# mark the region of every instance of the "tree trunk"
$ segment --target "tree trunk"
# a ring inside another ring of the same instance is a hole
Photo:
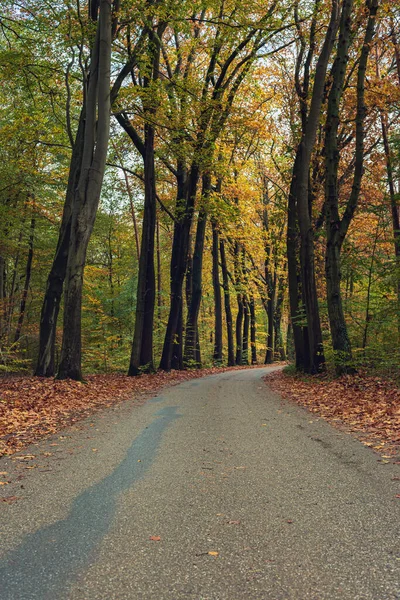
[[[198,361],[199,357],[198,321],[202,292],[202,268],[204,248],[204,243],[207,218],[206,210],[202,208],[199,213],[197,225],[196,236],[193,256],[192,279],[192,292],[187,312],[184,362],[185,366],[201,368],[201,365]],[[204,174],[202,184],[202,195],[205,207],[207,205],[207,200],[211,190],[211,176],[208,174]]]
[[[282,309],[284,298],[284,281],[283,277],[279,277],[277,299],[274,314],[274,349],[276,354],[282,362],[286,360],[286,355],[283,341],[283,337],[281,328],[282,316]]]
[[[190,233],[199,176],[199,166],[193,162],[188,178],[184,165],[180,163],[177,170],[177,180],[178,188],[177,195],[176,220],[174,226],[174,233],[171,258],[170,276],[171,280],[170,309],[160,365],[160,369],[170,371],[175,340],[178,336],[179,324],[182,317],[182,304],[183,284],[187,263]],[[183,368],[181,363],[179,368]]]
[[[253,296],[251,296],[249,304],[250,312],[250,328],[251,350],[251,364],[253,365],[257,364],[257,359],[256,336],[256,322],[255,305],[255,301]]]
[[[5,308],[4,304],[5,296],[5,276],[6,272],[5,265],[5,260],[3,256],[0,256],[0,342],[3,334],[3,322],[5,314]]]
[[[351,42],[353,0],[344,0],[341,18],[338,47],[332,71],[332,84],[328,100],[325,141],[325,186],[326,228],[327,234],[325,267],[327,288],[327,302],[335,365],[338,374],[354,372],[351,362],[352,358],[350,339],[348,335],[343,308],[340,285],[341,281],[340,258],[341,247],[338,182],[339,151],[338,146],[339,106],[341,101],[349,56],[349,50]]]
[[[293,336],[296,369],[300,371],[308,371],[309,357],[306,352],[304,318],[302,311],[301,300],[301,282],[299,262],[298,256],[299,252],[299,238],[296,214],[296,210],[295,183],[297,179],[298,159],[296,155],[292,178],[291,190],[289,194],[288,205],[287,247],[288,275],[289,298],[290,310],[290,319]]]
[[[242,364],[247,365],[249,364],[249,355],[248,351],[249,347],[249,341],[250,319],[250,309],[248,299],[244,294],[243,301],[243,345],[242,360]]]
[[[217,224],[214,219],[212,221],[212,277],[214,296],[214,318],[215,316],[214,327],[215,334],[214,341],[213,361],[217,365],[222,365],[222,352],[223,348],[222,331],[222,306],[221,289],[219,277],[219,236]]]
[[[339,158],[338,144],[339,106],[342,97],[352,33],[351,15],[353,8],[353,0],[345,0],[341,16],[340,33],[337,55],[332,72],[332,86],[329,96],[325,143],[326,169],[326,224],[327,234],[326,257],[327,301],[336,371],[338,375],[355,372],[352,362],[351,346],[344,315],[341,291],[341,248],[358,203],[363,172],[364,152],[364,123],[366,112],[364,97],[366,70],[371,42],[374,35],[375,21],[379,0],[368,0],[369,16],[358,68],[357,83],[356,143],[354,172],[352,190],[342,219],[339,214],[338,172]]]
[[[268,321],[267,338],[267,347],[266,351],[265,364],[272,364],[274,360],[274,294],[273,290],[269,286],[269,292],[267,302],[267,317]]]
[[[243,322],[244,312],[242,286],[241,257],[241,248],[238,242],[235,242],[234,249],[234,271],[236,294],[238,309],[236,320],[236,352],[235,361],[236,365],[241,365],[243,358]]]
[[[33,255],[34,245],[35,223],[35,218],[36,217],[32,216],[31,222],[27,261],[25,279],[20,306],[19,317],[16,329],[14,340],[15,344],[20,339],[21,333],[22,328],[25,315],[26,303],[29,289],[31,274]]]
[[[72,151],[67,188],[57,246],[52,266],[47,279],[46,290],[41,311],[38,360],[35,371],[35,376],[53,377],[56,371],[55,358],[55,344],[57,323],[67,266],[70,240],[72,211],[75,191],[80,177],[85,135],[85,99],[81,111],[75,141]]]
[[[145,190],[144,215],[143,219],[137,293],[135,328],[128,375],[134,376],[144,372],[150,372],[154,371],[153,356],[153,329],[155,298],[156,294],[155,283],[154,249],[156,220],[156,188],[154,162],[154,127],[149,124],[145,124],[145,149],[144,168]]]
[[[111,57],[111,0],[101,0],[96,36],[92,53],[86,107],[86,117],[85,136],[81,172],[73,203],[70,244],[68,256],[64,310],[63,339],[58,377],[62,379],[69,378],[82,380],[81,361],[81,312],[83,277],[87,249],[94,223],[100,196],[106,161],[109,137],[110,115],[110,79]]]
[[[145,120],[144,133],[144,209],[138,279],[136,310],[135,327],[128,376],[135,376],[143,372],[154,372],[153,351],[154,314],[156,295],[156,288],[154,259],[156,218],[156,186],[154,145],[155,139],[155,129],[153,124],[157,110],[153,98],[147,96],[144,100],[144,116]],[[160,24],[156,33],[149,26],[148,37],[148,51],[151,62],[151,76],[144,77],[144,87],[148,89],[153,81],[157,80],[159,76],[159,65],[161,46],[161,39],[165,26]]]
[[[302,294],[307,322],[307,338],[299,349],[301,354],[299,361],[304,369],[312,373],[317,373],[324,369],[325,361],[324,357],[315,276],[314,253],[314,236],[312,227],[309,200],[309,173],[312,153],[315,144],[324,94],[326,73],[338,26],[339,4],[338,0],[332,0],[331,16],[321,51],[316,64],[313,90],[307,118],[303,122],[302,138],[297,149],[289,195],[289,214],[296,206],[300,237],[300,266]],[[293,328],[295,335],[295,341],[296,353],[298,348],[297,334],[295,330],[299,312],[297,272],[297,260],[292,256],[295,249],[296,229],[296,224],[292,213],[288,227],[288,259],[291,311]],[[307,351],[309,355],[309,364],[307,364]]]
[[[221,266],[223,281],[224,300],[226,320],[228,353],[227,362],[228,366],[235,366],[235,359],[233,335],[233,321],[230,301],[229,282],[228,272],[226,260],[225,245],[223,240],[220,240],[220,248]]]
[[[160,232],[159,221],[157,218],[156,225],[156,242],[157,264],[157,296],[158,318],[158,327],[161,328],[162,314],[162,277],[161,262],[160,239]]]

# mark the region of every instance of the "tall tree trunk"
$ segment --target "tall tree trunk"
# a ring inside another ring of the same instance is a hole
[[[105,168],[109,138],[110,116],[110,79],[111,57],[111,0],[101,0],[97,29],[92,55],[87,95],[85,136],[81,172],[73,203],[70,245],[68,256],[64,310],[63,339],[58,377],[62,379],[69,378],[82,380],[81,361],[81,313],[83,278],[87,249],[94,223],[100,196]]]
[[[249,347],[249,342],[250,320],[250,311],[249,302],[245,294],[243,297],[243,339],[242,364],[247,365],[249,364],[249,355],[248,351]]]
[[[255,305],[255,301],[253,296],[251,296],[249,304],[250,312],[250,328],[251,350],[251,364],[253,365],[257,364],[257,359],[256,336],[256,320]]]
[[[178,334],[180,319],[182,319],[182,300],[184,275],[186,270],[191,226],[199,177],[199,166],[193,162],[188,177],[183,164],[178,165],[177,174],[178,191],[177,200],[176,220],[174,226],[174,233],[172,249],[170,274],[171,282],[170,309],[160,364],[160,368],[167,371],[171,370],[171,363],[174,350],[174,343]],[[183,368],[181,363],[179,368]]]
[[[5,274],[6,276],[5,260],[3,256],[0,256],[0,341],[3,334],[3,324],[5,313],[5,308],[4,304],[5,296]]]
[[[135,327],[131,356],[128,375],[133,376],[143,372],[150,372],[154,371],[153,356],[153,327],[155,298],[156,294],[155,285],[154,251],[156,216],[156,188],[154,162],[154,127],[149,124],[145,124],[145,154],[144,163],[145,197],[138,279]]]
[[[293,334],[293,340],[295,355],[295,363],[297,371],[308,371],[309,357],[306,350],[306,330],[303,322],[304,318],[302,313],[301,290],[301,282],[299,261],[298,257],[299,253],[299,238],[296,214],[296,199],[294,195],[290,193],[288,203],[287,249],[288,277],[290,316],[291,329]],[[297,159],[293,169],[292,182],[297,180]]]
[[[389,192],[391,212],[393,233],[395,258],[396,264],[396,288],[398,308],[399,330],[400,332],[400,211],[398,198],[398,194],[396,192],[394,181],[392,159],[389,143],[387,123],[387,115],[381,112],[381,124],[383,137]]]
[[[29,288],[31,276],[32,265],[34,246],[35,222],[35,218],[36,217],[32,216],[31,221],[29,242],[28,249],[28,254],[26,267],[25,280],[22,295],[20,306],[19,316],[14,339],[14,342],[18,342],[20,338],[24,319],[25,316],[26,304]]]
[[[220,246],[221,268],[223,281],[224,301],[226,320],[228,353],[227,362],[228,366],[235,366],[235,359],[233,335],[233,322],[231,306],[230,302],[229,279],[226,259],[225,244],[221,238],[220,242]]]
[[[276,355],[279,356],[280,360],[285,362],[286,357],[281,326],[282,320],[282,310],[284,299],[284,278],[279,276],[278,283],[278,288],[277,299],[274,314],[274,346]]]
[[[267,301],[267,317],[268,321],[267,328],[267,346],[265,360],[265,364],[272,364],[274,360],[274,294],[272,289],[270,288]]]
[[[327,234],[325,267],[327,288],[327,302],[335,365],[338,374],[355,371],[351,365],[352,356],[350,340],[348,335],[343,308],[340,285],[341,281],[340,256],[342,241],[340,233],[338,178],[339,155],[338,144],[339,106],[342,98],[352,36],[352,20],[353,0],[344,0],[342,12],[337,53],[332,70],[332,84],[328,100],[325,140],[325,186],[326,228]]]
[[[242,281],[241,265],[240,260],[241,248],[238,242],[235,242],[234,251],[234,270],[236,295],[238,310],[236,321],[236,352],[235,361],[236,365],[241,365],[243,358],[243,326],[244,308],[243,304]]]
[[[84,104],[81,110],[78,127],[71,157],[67,188],[56,251],[46,284],[46,289],[41,312],[40,324],[38,360],[35,371],[35,376],[53,377],[56,371],[55,358],[55,344],[57,323],[67,266],[70,240],[72,211],[74,196],[80,176],[85,134],[85,97]]]
[[[314,252],[314,235],[311,220],[309,201],[309,173],[312,153],[314,149],[324,93],[326,73],[338,26],[339,6],[338,0],[332,0],[332,6],[330,20],[321,51],[316,64],[313,90],[307,118],[303,122],[302,138],[297,149],[289,195],[289,215],[296,205],[300,236],[300,267],[302,292],[307,322],[307,338],[299,349],[300,353],[304,353],[302,360],[304,369],[312,373],[323,370],[325,361],[323,352],[322,337],[315,277]],[[299,312],[297,274],[297,261],[293,261],[293,252],[292,243],[296,235],[296,225],[291,214],[288,229],[288,259],[290,295],[292,322],[295,332],[296,322]],[[295,333],[295,344],[297,353],[297,337]],[[309,365],[305,359],[309,352]]]
[[[198,362],[199,345],[198,334],[198,318],[202,294],[202,269],[205,233],[207,220],[206,208],[201,208],[198,218],[193,258],[192,279],[192,292],[188,309],[187,318],[186,322],[184,364],[188,366],[202,367]],[[203,175],[202,182],[202,188],[203,206],[207,206],[207,202],[211,189],[211,177],[208,173]]]
[[[13,270],[11,280],[11,285],[9,290],[8,301],[6,308],[6,330],[5,332],[7,340],[9,340],[11,336],[11,328],[15,305],[16,294],[18,287],[17,274],[18,276],[18,267],[20,258],[24,229],[25,214],[24,214],[17,244],[16,255],[14,261]]]
[[[156,220],[156,198],[155,153],[154,154],[155,132],[154,123],[157,107],[153,97],[149,96],[144,99],[144,116],[145,120],[144,133],[144,209],[138,279],[136,310],[135,327],[128,375],[134,376],[144,372],[154,372],[153,351],[154,314],[156,295],[155,267],[154,260]],[[161,47],[161,40],[166,24],[160,24],[155,32],[150,26],[148,32],[148,51],[151,63],[151,75],[144,78],[144,87],[148,89],[159,76],[159,66]]]
[[[160,236],[160,231],[159,220],[157,217],[156,224],[156,245],[157,267],[157,320],[158,322],[157,327],[160,335],[161,328],[162,322],[162,308],[163,304],[162,293],[162,274],[161,259]]]
[[[338,50],[333,69],[331,90],[329,95],[325,145],[326,163],[326,189],[325,193],[327,210],[326,224],[327,234],[326,259],[327,300],[336,372],[339,374],[355,372],[352,362],[351,346],[344,315],[341,291],[341,249],[358,203],[363,172],[364,152],[364,123],[366,114],[365,99],[365,81],[367,64],[375,28],[375,20],[380,0],[366,0],[366,7],[370,11],[357,72],[357,98],[355,163],[352,188],[343,216],[339,217],[338,170],[339,156],[337,138],[339,122],[339,104],[342,96],[352,32],[351,27],[351,14],[354,3],[350,0],[345,0],[342,12]]]
[[[264,182],[263,205],[263,225],[265,237],[265,243],[264,273],[267,290],[267,296],[266,307],[268,323],[265,364],[271,364],[274,359],[274,319],[276,284],[276,273],[272,274],[271,246],[271,242],[269,238],[269,219],[268,208],[269,200],[268,181]]]
[[[221,289],[219,277],[219,233],[217,224],[213,218],[212,223],[212,275],[214,298],[214,315],[215,319],[214,324],[214,330],[215,334],[214,341],[213,362],[218,365],[222,364],[223,339],[222,334],[222,306]]]

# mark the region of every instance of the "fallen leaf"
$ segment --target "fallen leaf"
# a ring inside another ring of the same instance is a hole
[[[215,551],[208,551],[208,553],[207,554],[211,556],[217,557],[219,554],[219,552]]]
[[[149,540],[150,539],[152,541],[160,541],[161,539],[161,537],[159,536],[150,536]]]
[[[0,481],[0,485],[3,486],[3,485],[7,485],[10,483],[6,481]]]
[[[227,524],[234,525],[239,525],[241,523],[240,520],[231,520],[227,522],[229,523]]]
[[[15,496],[7,496],[9,497],[4,497],[0,499],[2,502],[11,503],[15,501],[21,497]]]

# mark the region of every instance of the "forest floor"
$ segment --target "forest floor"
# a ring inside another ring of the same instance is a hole
[[[329,375],[313,376],[305,376],[285,370],[267,375],[264,379],[268,386],[287,400],[293,401],[342,430],[346,430],[356,436],[363,444],[372,448],[381,455],[380,462],[395,462],[400,465],[400,389],[394,382],[375,376],[371,376],[361,371],[355,376],[348,375],[336,378]]]
[[[130,377],[120,374],[94,375],[88,376],[86,383],[25,376],[13,376],[0,378],[0,455],[9,455],[46,436],[52,434],[88,416],[98,409],[109,407],[123,401],[130,400],[139,407],[150,396],[165,386],[174,385],[187,380],[234,369],[241,369],[250,367],[216,368],[198,370],[162,372],[138,377]],[[383,379],[360,373],[354,377],[347,376],[335,379],[328,376],[306,377],[287,372],[278,371],[265,377],[266,383],[284,398],[293,401],[338,427],[351,432],[364,443],[380,453],[382,462],[400,459],[400,390],[395,384]]]
[[[195,370],[163,372],[132,377],[120,374],[91,375],[87,376],[85,383],[69,380],[62,381],[51,378],[41,378],[22,375],[13,375],[0,378],[0,456],[13,454],[30,444],[46,436],[54,433],[90,415],[96,410],[112,406],[122,401],[133,400],[134,405],[140,406],[150,396],[165,386],[175,385],[187,380],[222,372],[227,370],[249,368],[249,367],[218,367]]]

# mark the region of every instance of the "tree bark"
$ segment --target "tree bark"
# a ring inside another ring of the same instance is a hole
[[[246,296],[244,294],[243,299],[243,339],[242,364],[247,365],[249,364],[249,342],[250,320],[250,311],[249,302]]]
[[[168,371],[171,369],[171,363],[174,350],[174,344],[178,336],[182,315],[183,282],[186,269],[189,246],[190,232],[198,183],[200,172],[197,164],[193,163],[188,175],[184,163],[179,163],[177,171],[177,189],[176,220],[174,224],[174,233],[171,257],[170,277],[171,281],[170,308],[160,365],[160,369]],[[179,359],[179,368],[183,368],[183,362]],[[183,351],[179,349],[179,354]]]
[[[327,301],[336,371],[338,375],[356,372],[352,363],[351,346],[344,315],[341,291],[341,249],[358,203],[363,173],[364,153],[364,123],[366,114],[365,99],[365,81],[367,64],[371,45],[375,30],[375,20],[380,0],[367,0],[366,5],[369,15],[359,62],[357,77],[356,144],[352,190],[342,218],[339,215],[338,170],[339,156],[337,138],[339,122],[339,104],[342,96],[351,39],[351,14],[354,3],[350,0],[345,0],[342,12],[338,50],[333,69],[333,80],[328,102],[328,112],[325,143],[326,157],[326,188],[325,192],[327,213],[326,222],[327,236],[326,259]]]
[[[110,117],[110,79],[111,57],[111,0],[101,0],[96,36],[92,53],[86,107],[86,117],[85,136],[81,172],[73,203],[70,245],[68,256],[64,310],[63,339],[58,377],[61,379],[70,378],[82,381],[81,358],[81,313],[83,278],[87,249],[94,223],[100,196],[106,161],[109,137]]]
[[[291,311],[296,351],[300,353],[299,361],[296,360],[303,369],[312,373],[317,373],[324,369],[325,362],[322,341],[322,335],[316,286],[314,258],[314,237],[311,219],[309,201],[309,172],[312,153],[315,144],[324,92],[327,67],[334,43],[338,26],[339,4],[338,0],[332,0],[332,6],[330,20],[321,51],[316,64],[314,82],[309,111],[307,117],[303,122],[302,138],[297,149],[289,195],[289,204],[290,222],[288,226],[288,259]],[[297,258],[292,257],[295,250],[296,228],[293,212],[295,206],[297,209],[296,213],[299,226],[300,238],[300,266],[302,295],[307,323],[307,337],[299,347],[298,343],[296,321],[299,317],[299,295],[297,281]]]
[[[236,319],[236,352],[235,361],[236,365],[241,365],[243,358],[243,325],[244,311],[242,287],[242,283],[240,259],[240,253],[241,249],[239,243],[235,241],[234,252],[234,267],[235,283],[238,311]]]
[[[22,295],[20,306],[19,316],[14,339],[15,344],[20,339],[21,333],[22,328],[25,315],[26,304],[29,288],[31,276],[32,264],[34,248],[35,222],[35,218],[36,217],[32,216],[31,221],[29,241],[27,262],[26,267],[25,280]]]
[[[214,297],[214,315],[215,319],[214,324],[214,331],[215,335],[214,340],[213,363],[221,366],[223,357],[222,354],[223,348],[222,325],[222,308],[221,287],[219,277],[219,236],[218,227],[216,222],[213,218],[212,223],[212,277]]]
[[[67,266],[70,240],[72,211],[74,196],[80,176],[84,143],[85,121],[85,103],[81,111],[74,145],[72,151],[66,195],[55,256],[47,279],[46,290],[41,311],[38,360],[35,371],[35,376],[53,377],[56,371],[55,358],[55,344],[57,323]]]
[[[278,283],[278,288],[277,299],[274,314],[274,346],[276,355],[279,356],[280,360],[285,362],[286,357],[281,326],[282,320],[282,310],[284,299],[284,278],[279,276]]]
[[[233,322],[231,306],[230,302],[229,279],[226,259],[225,244],[221,238],[220,243],[220,247],[221,267],[223,282],[224,300],[226,320],[228,353],[227,362],[228,366],[234,366],[235,364],[234,342],[233,335]]]
[[[349,50],[352,38],[352,20],[353,0],[344,0],[342,11],[337,53],[332,70],[332,84],[328,99],[327,116],[325,131],[325,186],[326,230],[327,234],[325,268],[327,288],[327,303],[335,365],[337,374],[354,372],[351,362],[352,358],[351,345],[347,330],[342,301],[340,285],[341,281],[340,256],[342,241],[340,234],[339,200],[338,181],[339,151],[338,147],[339,107],[342,96],[349,56]]]
[[[154,372],[153,351],[153,332],[156,289],[154,257],[156,220],[156,186],[154,146],[155,136],[155,129],[153,124],[157,108],[154,105],[154,100],[145,98],[144,103],[144,113],[145,117],[144,136],[144,209],[138,279],[136,310],[135,327],[128,375],[134,376],[144,372]],[[166,26],[159,26],[156,35],[151,27],[148,32],[149,55],[151,59],[151,77],[145,77],[144,87],[148,88],[159,76],[159,65],[161,46],[161,36]]]
[[[253,296],[251,296],[249,304],[250,312],[250,328],[251,350],[251,364],[253,365],[257,364],[257,359],[256,336],[256,320],[255,305],[255,301]]]
[[[192,291],[188,309],[185,334],[184,366],[200,368],[199,358],[198,319],[202,294],[202,269],[205,233],[207,220],[207,213],[205,208],[201,208],[198,218],[193,256],[192,277]],[[211,177],[208,173],[203,175],[202,180],[202,189],[203,205],[207,206],[207,200],[211,190]]]

